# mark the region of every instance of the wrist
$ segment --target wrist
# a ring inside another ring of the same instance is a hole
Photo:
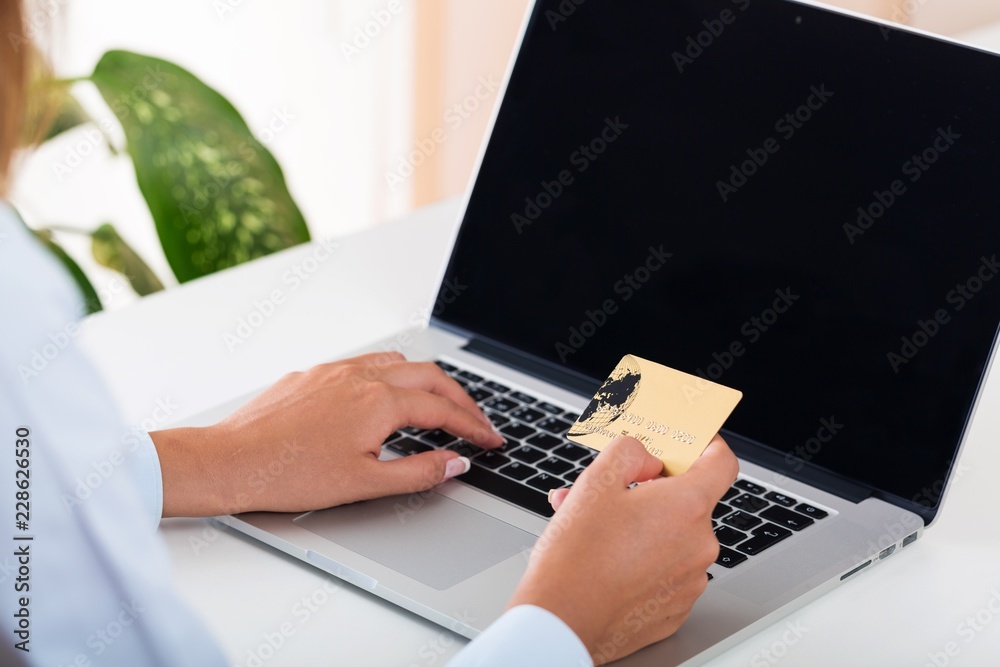
[[[163,518],[213,516],[237,512],[235,494],[231,492],[230,476],[223,473],[223,461],[212,459],[211,452],[218,452],[218,434],[214,433],[213,427],[185,427],[153,432],[149,434],[156,448],[160,463],[163,491]]]

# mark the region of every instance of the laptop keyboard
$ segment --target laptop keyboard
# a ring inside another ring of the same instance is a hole
[[[505,445],[493,450],[484,450],[440,429],[428,430],[407,426],[386,439],[385,448],[402,455],[410,455],[437,449],[449,449],[469,458],[473,466],[458,480],[542,516],[551,517],[554,513],[547,499],[548,490],[570,486],[594,459],[597,451],[566,441],[565,436],[578,414],[444,361],[437,361],[438,366],[464,387],[506,439]],[[716,506],[712,516],[715,533],[720,543],[720,555],[715,563],[726,568],[732,568],[796,533],[827,517],[829,513],[805,500],[741,477],[731,487]]]

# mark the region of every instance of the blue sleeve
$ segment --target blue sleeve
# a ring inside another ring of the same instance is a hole
[[[514,665],[521,667],[593,667],[593,662],[584,645],[572,630],[559,618],[547,610],[531,605],[520,605],[509,610],[448,663],[448,667],[506,667]]]
[[[225,665],[225,658],[204,626],[173,592],[168,555],[155,530],[162,500],[159,463],[149,437],[123,426],[106,386],[75,344],[81,312],[79,297],[60,265],[29,234],[8,208],[0,201],[0,440],[0,537],[0,628],[7,639],[14,638],[14,651],[27,665]],[[20,481],[25,505],[15,507],[15,480]]]

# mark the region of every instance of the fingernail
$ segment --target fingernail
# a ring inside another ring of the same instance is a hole
[[[548,497],[547,495],[548,502],[551,506],[553,499],[553,497],[555,493],[556,489],[550,489],[548,492]]]
[[[442,481],[447,480],[462,474],[468,472],[471,466],[471,461],[467,458],[461,456],[447,461],[445,469],[445,473]]]

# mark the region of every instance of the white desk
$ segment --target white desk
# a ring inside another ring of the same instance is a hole
[[[403,328],[428,300],[458,206],[446,202],[411,217],[341,241],[338,247],[296,291],[281,280],[284,273],[313,254],[313,247],[300,247],[146,299],[122,311],[90,318],[80,339],[105,371],[128,419],[139,421],[153,415],[157,402],[176,405],[172,419],[182,418],[268,383],[285,372],[338,357],[369,341]],[[994,484],[1000,465],[1000,373],[993,373],[962,464],[968,469],[952,490],[941,520],[922,540],[787,619],[806,632],[792,645],[782,647],[784,620],[710,663],[716,667],[741,665],[922,665],[953,641],[961,651],[949,665],[995,665],[1000,652],[1000,521]],[[174,559],[177,589],[203,617],[223,645],[233,665],[441,665],[465,640],[252,540],[200,520],[168,520],[161,528]],[[246,343],[230,352],[222,336],[275,288],[289,297]],[[247,650],[256,650],[287,621],[296,631],[273,655],[265,648],[263,663],[254,662]],[[992,621],[970,636],[958,626],[978,613]],[[770,661],[760,652],[773,646],[784,660]]]

